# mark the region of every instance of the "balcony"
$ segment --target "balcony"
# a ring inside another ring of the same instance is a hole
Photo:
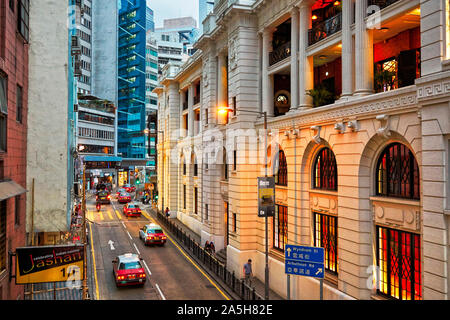
[[[310,46],[336,33],[342,29],[342,13],[338,13],[338,14],[320,23],[316,24],[313,28],[308,31],[308,45]]]
[[[381,9],[380,10],[394,3],[400,1],[398,0],[368,0],[368,6],[377,6]],[[375,12],[370,12],[369,15],[374,13]]]
[[[271,52],[269,54],[269,64],[270,66],[275,64],[291,56],[291,43],[290,41],[281,45],[277,48]]]

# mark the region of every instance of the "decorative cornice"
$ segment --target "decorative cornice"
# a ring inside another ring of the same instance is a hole
[[[423,102],[430,99],[436,99],[444,97],[448,98],[450,91],[450,71],[448,72],[440,73],[440,74],[423,78],[416,81],[417,89],[417,98],[419,102]]]
[[[417,90],[415,86],[407,87],[388,92],[376,94],[361,98],[356,98],[352,100],[322,107],[305,110],[300,110],[291,114],[275,118],[269,119],[268,124],[269,128],[274,129],[279,129],[292,126],[292,121],[295,122],[296,127],[309,127],[313,125],[328,123],[334,123],[343,119],[349,119],[373,117],[374,115],[394,113],[399,111],[403,112],[410,108],[419,108],[417,101]],[[256,125],[258,128],[264,124],[260,121]]]

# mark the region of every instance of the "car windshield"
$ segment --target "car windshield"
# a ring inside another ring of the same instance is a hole
[[[135,208],[139,209],[139,206],[133,204],[129,204],[128,207],[129,208]]]
[[[101,191],[100,190],[99,195],[103,196],[107,196],[108,194],[109,193],[105,191]]]
[[[128,194],[127,193],[124,193],[120,194],[120,196],[128,196]]]
[[[162,229],[152,229],[148,231],[149,234],[153,233],[156,234],[163,233]]]
[[[130,262],[122,263],[120,264],[120,268],[118,269],[123,270],[138,269],[142,268],[142,267],[139,261],[132,261],[134,262]]]

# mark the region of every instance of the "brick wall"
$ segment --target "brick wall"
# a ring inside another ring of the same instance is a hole
[[[11,179],[25,188],[26,186],[26,145],[28,76],[28,45],[20,35],[16,32],[17,28],[17,1],[14,1],[14,10],[11,9],[7,0],[0,0],[0,59],[3,60],[0,66],[0,70],[7,78],[7,99],[8,105],[7,128],[7,151],[0,154],[0,160],[3,160],[4,168],[4,175],[5,179]],[[19,203],[19,216],[17,225],[15,215],[16,210],[15,206],[17,201],[13,198],[7,200],[7,251],[15,251],[16,247],[24,246],[26,237],[25,226],[25,215],[26,209],[25,196],[21,195]],[[0,287],[3,291],[0,295],[3,299],[12,299],[23,298],[23,287],[14,285],[14,281],[9,282],[8,275],[9,271],[7,266],[6,272],[0,274]],[[23,87],[22,114],[22,122],[17,122],[17,86]]]

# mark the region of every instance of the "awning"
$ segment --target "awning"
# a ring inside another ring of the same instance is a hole
[[[113,156],[84,156],[84,162],[121,162],[122,160],[122,158],[121,157]]]
[[[27,192],[28,191],[14,181],[3,181],[5,182],[0,182],[0,201],[2,201],[22,194]]]

